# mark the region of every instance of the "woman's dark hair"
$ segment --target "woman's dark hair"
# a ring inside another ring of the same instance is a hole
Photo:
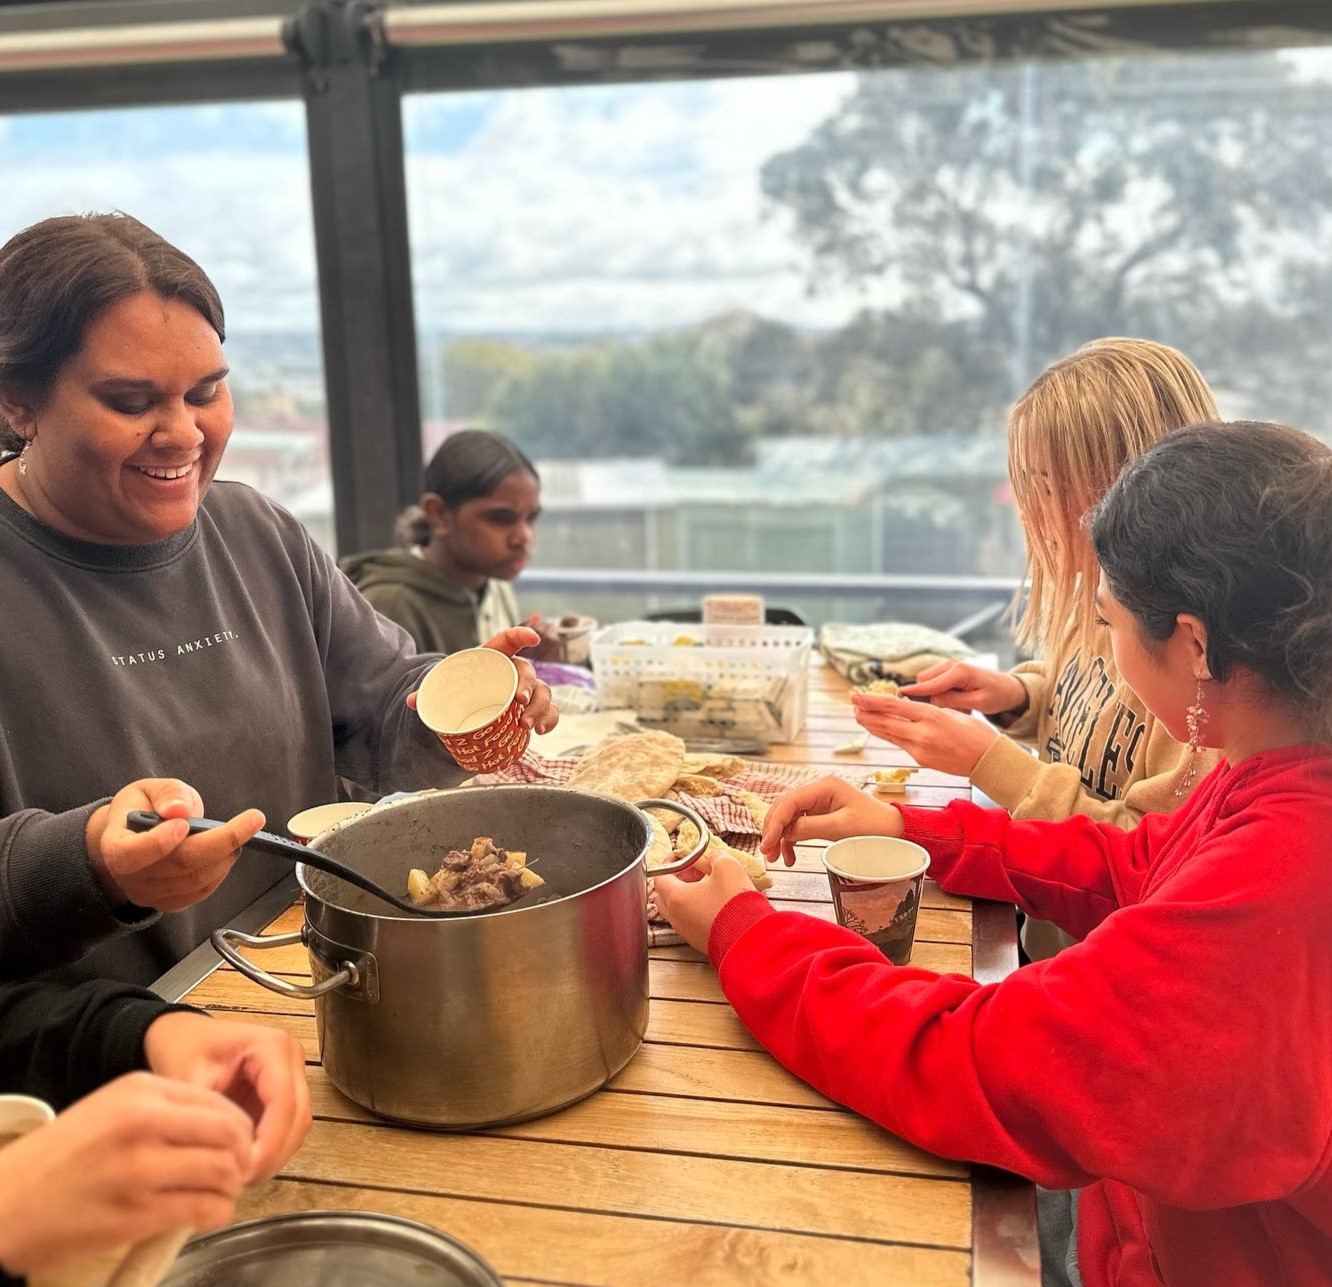
[[[503,436],[483,430],[463,430],[450,436],[436,452],[423,471],[423,491],[437,495],[451,508],[470,500],[489,495],[507,477],[516,471],[525,471],[539,482],[537,470],[523,452]]]
[[[1222,682],[1239,666],[1251,671],[1300,706],[1319,740],[1332,740],[1332,448],[1293,427],[1254,422],[1200,424],[1174,432],[1127,466],[1090,516],[1091,539],[1103,573],[1115,598],[1137,618],[1147,639],[1161,641],[1172,635],[1178,613],[1195,614],[1208,628],[1208,669]]]
[[[199,265],[139,221],[120,213],[53,217],[15,234],[0,250],[0,390],[43,401],[64,363],[81,349],[87,329],[105,308],[126,297],[149,289],[164,299],[180,299],[202,314],[223,341],[225,334],[224,312],[217,291]],[[0,416],[0,447],[21,446],[23,441]]]

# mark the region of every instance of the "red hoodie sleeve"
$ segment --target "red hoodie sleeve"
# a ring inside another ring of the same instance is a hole
[[[1332,953],[1321,919],[1326,858],[1305,813],[1282,817],[1280,804],[1247,810],[1244,821],[1214,825],[1204,842],[1148,900],[1115,912],[1078,945],[992,985],[912,967],[894,967],[858,936],[812,917],[764,910],[742,896],[726,908],[712,943],[724,990],[744,1023],[784,1065],[831,1097],[934,1153],[1008,1168],[1050,1187],[1077,1187],[1107,1177],[1181,1207],[1220,1207],[1289,1194],[1326,1163],[1332,1110]],[[958,883],[998,896],[1008,880],[1044,912],[1065,899],[1047,875],[1005,874],[1004,860],[1031,865],[1010,852],[1017,836],[1037,847],[1040,827],[964,818],[986,837],[979,846],[965,845],[946,862]],[[1050,826],[1079,871],[1077,895],[1110,906],[1118,881],[1138,871],[1132,837],[1120,844],[1093,827]],[[1312,876],[1282,883],[1254,857],[1274,854]]]
[[[1132,831],[1079,816],[1060,821],[1015,821],[1005,812],[956,801],[942,810],[902,808],[905,838],[923,846],[931,855],[930,875],[949,893],[1014,903],[1028,914],[1054,923],[1080,939],[1122,904],[1136,901],[1157,850],[1179,815],[1149,815]]]

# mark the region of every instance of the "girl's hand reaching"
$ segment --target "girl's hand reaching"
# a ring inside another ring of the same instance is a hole
[[[915,682],[899,689],[903,697],[923,699],[935,706],[962,711],[977,711],[985,715],[1019,714],[1028,706],[1027,688],[1013,675],[988,669],[957,661],[941,662],[922,671]]]
[[[857,722],[870,733],[905,750],[923,767],[959,776],[970,777],[983,754],[1001,735],[988,725],[968,714],[897,697],[855,693],[852,699]]]
[[[841,778],[831,776],[787,793],[776,801],[766,816],[759,848],[770,863],[780,855],[788,867],[795,864],[794,845],[813,839],[833,840],[862,835],[902,836],[903,818],[896,808],[879,802]]]
[[[654,879],[657,909],[685,940],[698,951],[706,954],[712,926],[723,907],[738,894],[755,891],[754,884],[739,862],[726,854],[713,859],[702,875],[689,879],[672,876],[661,876]],[[707,860],[701,859],[683,874],[688,876]]]

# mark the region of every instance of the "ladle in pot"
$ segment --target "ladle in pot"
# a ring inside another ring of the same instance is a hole
[[[370,894],[400,911],[411,915],[434,918],[466,917],[507,910],[539,891],[530,891],[503,905],[463,909],[447,909],[422,907],[398,896],[360,872],[319,851],[267,831],[259,830],[244,847],[322,871]],[[710,836],[707,826],[694,811],[676,801],[652,799],[639,802],[636,808],[663,807],[682,814],[698,828],[700,839],[692,851],[677,861],[649,869],[649,875],[674,874],[693,864],[707,848]],[[134,832],[146,832],[166,820],[154,811],[130,811],[127,817],[127,826]],[[203,818],[187,818],[190,834],[202,834],[223,825],[219,820]]]

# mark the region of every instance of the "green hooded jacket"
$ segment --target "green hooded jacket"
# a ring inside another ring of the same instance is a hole
[[[453,581],[411,549],[387,549],[352,555],[340,560],[340,566],[360,592],[378,612],[404,628],[414,638],[418,651],[449,653],[483,644],[497,631],[519,623],[516,597],[509,583],[492,579],[479,591],[473,591]]]

